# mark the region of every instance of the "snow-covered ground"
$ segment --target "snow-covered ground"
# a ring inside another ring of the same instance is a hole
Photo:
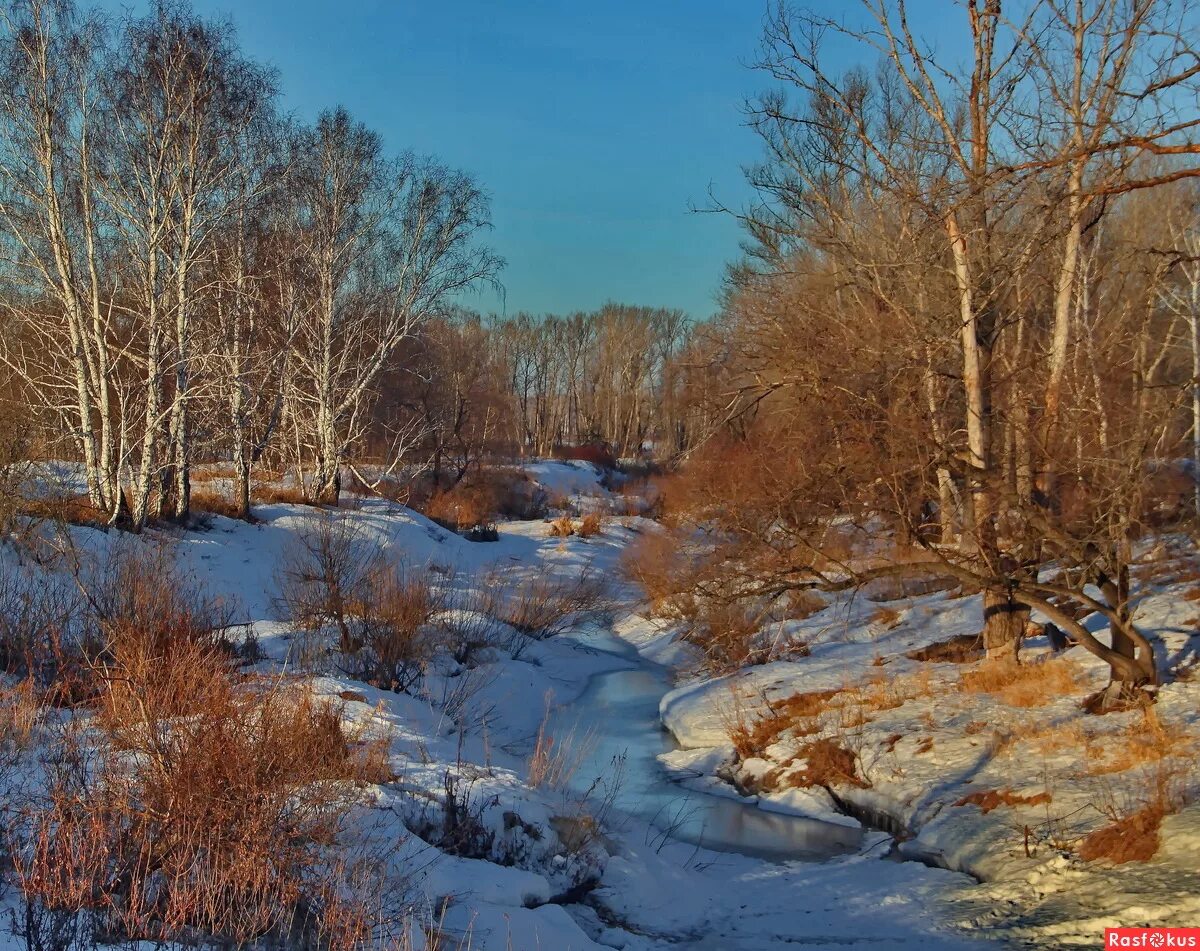
[[[1164,683],[1150,709],[1091,716],[1081,709],[1081,699],[1107,683],[1107,668],[1078,646],[1056,656],[1042,637],[1027,641],[1021,657],[1030,670],[1029,682],[991,691],[973,677],[980,665],[915,659],[921,648],[978,633],[982,625],[980,598],[941,593],[880,603],[850,592],[803,621],[788,622],[786,635],[808,643],[810,656],[746,669],[729,676],[684,682],[661,700],[662,719],[684,750],[664,758],[704,773],[697,781],[738,789],[763,808],[795,809],[816,816],[848,811],[900,834],[899,854],[967,873],[981,884],[957,887],[950,916],[958,925],[997,937],[1044,946],[1097,946],[1107,926],[1194,925],[1200,918],[1200,808],[1195,804],[1200,685],[1190,677],[1199,644],[1195,552],[1182,541],[1169,539],[1144,552],[1135,622],[1156,642]],[[1158,852],[1150,861],[1115,865],[1078,857],[1084,837],[1165,796],[1179,811],[1164,818]],[[854,755],[858,780],[792,788],[807,768],[806,751],[818,739],[834,740]],[[760,748],[735,752],[729,725],[763,725]],[[1108,631],[1095,615],[1084,622],[1105,641]]]
[[[890,858],[891,836],[868,829],[850,852],[820,861],[779,861],[673,840],[656,821],[609,793],[613,777],[595,757],[570,785],[530,785],[529,758],[549,702],[579,721],[578,741],[611,709],[593,705],[597,678],[623,668],[665,678],[686,668],[691,654],[669,626],[641,615],[639,594],[622,579],[617,562],[632,539],[656,527],[639,517],[609,517],[597,537],[552,538],[544,521],[501,523],[497,543],[471,543],[398,504],[363,499],[344,515],[385,554],[455,585],[507,585],[523,577],[573,577],[586,570],[607,581],[611,604],[558,638],[521,641],[522,651],[489,648],[466,666],[441,655],[413,695],[375,689],[330,670],[316,681],[321,693],[349,699],[346,714],[390,735],[393,781],[372,789],[367,817],[403,842],[399,861],[410,897],[443,927],[452,946],[480,949],[759,949],[839,946],[970,948],[1001,935],[1043,943],[1058,940],[1098,941],[1104,924],[1184,920],[1200,911],[1192,811],[1166,819],[1166,847],[1155,861],[1128,874],[1083,866],[1056,847],[1066,825],[1084,823],[1092,790],[1073,776],[1075,729],[1077,697],[1015,710],[984,694],[960,695],[953,687],[959,667],[911,661],[904,653],[979,627],[977,601],[938,594],[891,604],[899,616],[879,619],[878,604],[850,597],[801,622],[793,633],[811,643],[811,656],[718,679],[682,682],[661,699],[662,717],[681,748],[661,738],[662,787],[655,795],[677,794],[682,807],[707,794],[739,798],[747,814],[810,815],[853,826],[824,789],[781,788],[769,774],[797,767],[791,760],[802,737],[784,732],[758,757],[735,763],[729,739],[730,714],[754,720],[770,701],[801,692],[841,688],[874,679],[903,693],[900,703],[872,713],[853,728],[866,786],[834,788],[846,804],[875,812],[912,834],[902,851],[950,868]],[[302,531],[321,515],[304,506],[256,506],[257,525],[212,516],[206,530],[146,536],[168,540],[179,562],[260,639],[266,671],[295,664],[296,635],[278,607],[280,565]],[[447,773],[454,776],[489,838],[474,857],[450,855],[432,845]],[[528,471],[549,492],[592,500],[606,496],[596,470],[587,464],[539,463]],[[1185,660],[1191,624],[1169,592],[1142,605],[1143,617],[1167,642],[1174,667]],[[1050,791],[1050,803],[990,810],[952,805],[972,790],[1004,789],[1022,797]],[[1196,716],[1195,687],[1177,682],[1163,689],[1158,715],[1191,726]],[[72,538],[93,559],[129,539],[79,528]],[[834,709],[820,728],[846,736],[847,712]],[[1127,730],[1138,713],[1102,717],[1104,730]],[[1079,657],[1080,684],[1099,682],[1100,670]],[[576,835],[590,815],[606,820],[600,835]],[[1033,830],[1032,857],[1025,858],[1026,827]],[[630,745],[653,741],[630,728]]]

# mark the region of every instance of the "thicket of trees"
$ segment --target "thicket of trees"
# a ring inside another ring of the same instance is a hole
[[[893,558],[848,559],[844,517],[855,523],[858,551],[882,552],[893,535],[924,550],[921,560],[983,591],[988,656],[1012,658],[1034,607],[1112,667],[1113,697],[1156,679],[1153,644],[1130,622],[1129,577],[1132,541],[1164,517],[1163,474],[1181,471],[1199,435],[1196,269],[1199,42],[1196,9],[1184,0],[968,0],[956,9],[965,63],[937,51],[915,33],[903,1],[864,0],[855,13],[834,19],[780,5],[768,17],[759,65],[773,86],[749,110],[767,157],[750,175],[762,202],[745,215],[751,254],[733,273],[711,349],[711,417],[728,416],[721,445],[696,456],[688,471],[692,506],[742,542],[730,565],[747,573],[752,589],[768,595],[914,570]],[[878,65],[833,72],[824,53],[829,40]],[[1114,634],[1109,647],[1075,619],[1091,610],[1105,616]]]
[[[106,18],[76,10],[68,0],[20,0],[5,7],[0,45],[0,239],[4,243],[5,317],[0,358],[14,379],[17,401],[38,410],[52,432],[69,433],[70,451],[85,465],[90,503],[114,520],[124,516],[136,529],[152,517],[187,515],[192,464],[216,446],[235,461],[243,510],[248,503],[250,467],[274,441],[289,438],[308,467],[313,496],[331,502],[339,495],[341,467],[366,424],[378,380],[402,344],[464,289],[495,278],[500,261],[477,241],[488,222],[488,200],[471,178],[428,159],[386,153],[378,136],[341,109],[324,112],[311,128],[278,115],[273,74],[241,54],[229,25],[203,20],[183,4],[162,1],[145,17]]]

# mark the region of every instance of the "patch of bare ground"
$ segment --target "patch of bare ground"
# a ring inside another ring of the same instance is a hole
[[[953,637],[948,640],[929,645],[906,653],[907,658],[915,661],[933,663],[971,663],[981,660],[984,654],[981,636],[976,634],[966,634]]]
[[[1051,793],[1045,791],[1029,796],[1017,794],[1008,789],[999,790],[982,790],[969,793],[955,802],[955,806],[975,805],[979,807],[982,813],[986,814],[1001,806],[1013,807],[1018,806],[1032,806],[1050,803],[1052,799]]]

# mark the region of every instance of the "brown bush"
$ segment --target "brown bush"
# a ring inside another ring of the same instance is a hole
[[[103,527],[109,524],[109,513],[102,511],[94,506],[86,495],[78,494],[54,495],[20,501],[20,514],[36,519],[45,520],[66,524],[93,527]]]
[[[580,445],[555,447],[551,454],[553,459],[568,461],[583,461],[592,463],[602,469],[610,470],[616,467],[617,461],[610,447],[602,443],[586,443]]]
[[[448,606],[447,597],[432,581],[428,572],[412,570],[402,564],[378,566],[368,575],[350,606],[353,616],[353,638],[347,649],[343,648],[341,664],[348,674],[382,689],[408,691],[419,683],[440,642],[439,633],[432,623]]]
[[[582,518],[577,532],[579,536],[585,538],[595,536],[602,533],[602,517],[597,513],[589,513]]]
[[[566,538],[574,535],[575,531],[572,520],[569,516],[562,516],[550,522],[549,533],[550,537],[555,537]]]
[[[494,524],[497,516],[498,499],[490,487],[461,485],[453,489],[434,493],[425,505],[424,515],[451,531],[457,532]]]
[[[564,634],[579,617],[607,609],[609,604],[602,579],[585,568],[578,575],[566,576],[543,573],[528,575],[503,588],[503,594],[494,601],[494,616],[512,627],[523,637],[543,639]],[[506,645],[510,652],[519,652],[522,646],[518,641]]]
[[[384,566],[377,547],[364,538],[357,522],[340,513],[323,512],[295,537],[294,542],[284,551],[277,579],[281,606],[297,627],[319,636],[328,628],[336,631],[339,649],[350,654],[355,647],[354,620],[355,605],[368,600],[371,581]]]
[[[652,613],[675,617],[688,613],[694,602],[691,592],[697,567],[694,561],[686,556],[673,534],[665,531],[654,531],[640,535],[628,545],[621,557],[621,569],[624,576],[641,585],[650,601]]]
[[[760,632],[764,620],[761,614],[740,603],[704,603],[697,610],[683,636],[703,652],[702,666],[708,672],[719,675],[732,672],[748,666],[764,663],[771,659],[772,653],[769,647],[763,644]]]

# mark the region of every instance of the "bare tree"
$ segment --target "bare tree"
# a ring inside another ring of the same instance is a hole
[[[361,435],[374,384],[401,342],[413,335],[424,321],[444,311],[457,293],[495,277],[500,261],[474,241],[488,223],[486,197],[468,177],[410,155],[391,162],[384,157],[378,137],[341,110],[323,114],[313,129],[303,131],[296,142],[293,178],[296,226],[303,236],[302,267],[313,297],[300,310],[294,355],[298,370],[290,379],[311,428],[310,438],[316,461],[313,491],[317,500],[336,504],[341,488],[341,468],[355,439]]]

